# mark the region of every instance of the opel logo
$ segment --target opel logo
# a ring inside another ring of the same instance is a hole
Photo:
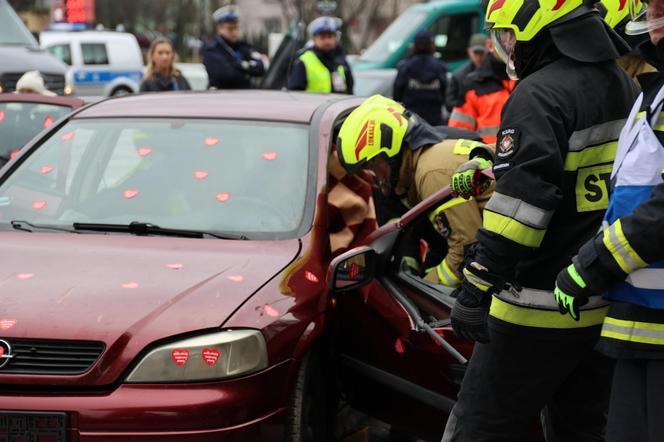
[[[5,367],[14,356],[12,353],[10,344],[4,340],[0,339],[0,368]]]

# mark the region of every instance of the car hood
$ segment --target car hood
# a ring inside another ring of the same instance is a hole
[[[1,70],[0,74],[5,72],[22,73],[27,71],[36,70],[48,74],[65,74],[67,70],[67,66],[65,65],[45,50],[21,46],[0,46],[0,58],[2,62]]]
[[[113,235],[18,233],[3,232],[0,238],[0,337],[64,339],[104,341],[107,347],[122,341],[131,341],[138,351],[152,341],[190,331],[218,327],[257,290],[290,263],[300,251],[299,240],[275,241],[235,241]]]

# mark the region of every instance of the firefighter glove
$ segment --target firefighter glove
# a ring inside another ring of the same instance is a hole
[[[558,304],[559,310],[562,315],[569,314],[574,320],[579,321],[580,317],[580,307],[588,303],[588,298],[593,295],[588,289],[586,283],[577,270],[575,264],[571,264],[559,273],[556,282],[554,293],[555,298]]]
[[[489,178],[481,174],[482,170],[493,167],[493,162],[487,159],[480,157],[475,158],[462,164],[452,176],[451,183],[451,187],[452,191],[463,198],[468,199],[473,196],[480,195],[488,189],[491,183]]]

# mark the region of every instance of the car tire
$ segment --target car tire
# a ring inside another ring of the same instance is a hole
[[[330,363],[324,346],[312,349],[302,360],[290,398],[286,420],[286,427],[285,442],[319,442],[332,441],[334,437],[335,423],[338,401],[338,389],[337,380],[333,369],[334,365]]]
[[[111,96],[116,97],[132,94],[131,90],[125,87],[117,87],[111,92]]]

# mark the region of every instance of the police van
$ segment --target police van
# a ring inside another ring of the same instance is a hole
[[[136,38],[131,34],[127,33],[107,31],[75,31],[71,32],[51,31],[45,31],[40,34],[40,45],[70,67],[68,77],[76,95],[83,96],[115,96],[138,92],[143,73],[143,56]]]

